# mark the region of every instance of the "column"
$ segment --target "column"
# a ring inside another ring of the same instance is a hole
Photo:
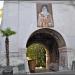
[[[46,69],[49,69],[50,59],[50,55],[48,50],[46,50]]]

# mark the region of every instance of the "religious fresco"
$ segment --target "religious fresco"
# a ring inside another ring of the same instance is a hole
[[[41,3],[37,3],[37,27],[54,27],[53,17],[52,10],[52,4],[50,3],[45,4]]]

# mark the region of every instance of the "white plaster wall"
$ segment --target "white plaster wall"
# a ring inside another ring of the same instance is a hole
[[[10,49],[10,52],[18,51],[18,3],[9,3],[5,2],[4,4],[4,8],[3,11],[4,11],[3,15],[3,19],[2,28],[6,28],[9,27],[13,30],[16,31],[17,34],[15,35],[10,36],[9,38],[10,42],[10,47],[9,45]],[[1,39],[3,40],[2,44],[3,43],[2,47],[3,45],[2,50],[3,51],[5,52],[5,47],[4,43],[5,39]]]
[[[3,23],[2,28],[8,27],[9,26],[17,32],[17,34],[11,37],[10,38],[10,51],[17,51],[23,49],[21,48],[25,48],[26,43],[31,33],[35,31],[37,28],[38,30],[37,25],[37,20],[36,7],[36,3],[27,3],[22,1],[22,2],[19,3],[19,7],[18,8],[18,3],[14,3],[10,2],[9,3],[5,3],[4,8]],[[75,45],[74,47],[75,43],[74,41],[75,39],[75,31],[74,33],[75,28],[74,23],[75,25],[75,18],[74,20],[75,12],[75,7],[70,5],[58,4],[54,4],[52,5],[53,11],[54,27],[54,29],[60,33],[63,37],[66,42],[67,47],[69,50],[69,48],[73,49],[71,51],[73,52],[68,52],[68,62],[69,66],[68,64],[69,68],[73,59],[74,60],[75,58],[72,53],[74,53],[75,55]],[[4,39],[3,41],[2,50],[3,52],[4,48]]]
[[[74,15],[75,9],[74,11],[75,7],[74,6],[61,4],[53,4],[53,9],[54,23],[54,29],[61,33],[65,40],[67,44],[67,46],[75,48],[74,47],[74,45],[71,46],[69,43],[69,40],[66,40],[71,37],[71,36],[75,36],[74,28],[75,30],[74,21],[74,17],[75,13]],[[74,37],[70,38],[72,39]],[[72,41],[74,40],[70,40]],[[68,38],[68,36],[69,36],[69,37]],[[73,43],[74,43],[75,42],[73,42]]]
[[[74,23],[75,25],[75,18],[74,20],[75,10],[75,6],[60,4],[53,4],[53,10],[54,24],[54,29],[56,30],[61,34],[62,34],[63,37],[65,41],[67,46],[68,56],[68,66],[69,68],[72,64],[72,60],[75,60],[75,55],[74,57],[75,51],[75,45],[74,47],[75,43],[75,40],[74,42],[75,38],[75,31],[74,33],[75,28]]]
[[[19,12],[19,41],[20,39],[19,47],[21,48],[25,48],[26,43],[28,39],[32,32],[34,32],[37,28],[37,22],[36,18],[37,20],[36,11],[36,7],[35,3],[28,3],[22,2],[18,5],[20,5]]]

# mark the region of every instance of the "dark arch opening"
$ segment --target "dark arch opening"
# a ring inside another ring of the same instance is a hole
[[[41,42],[39,41],[44,42],[48,42],[51,38],[52,38],[57,42],[58,48],[65,47],[66,45],[65,41],[60,33],[52,29],[46,28],[42,28],[44,29],[39,29],[33,32],[30,36],[27,42],[26,47],[27,47],[34,42]],[[40,39],[41,39],[41,40],[40,41]],[[42,41],[42,39],[43,39],[43,40]],[[48,40],[48,41],[47,41],[47,40]]]
[[[48,63],[47,61],[48,65],[47,66],[49,66],[49,64],[53,62],[54,63],[58,63],[59,65],[59,49],[57,48],[61,48],[66,46],[66,44],[61,34],[56,31],[52,29],[46,28],[42,28],[44,29],[39,29],[32,33],[29,38],[26,45],[27,49],[31,44],[36,43],[40,43],[47,47],[48,51],[48,53],[49,55],[47,56],[51,58],[48,58]],[[49,62],[49,60],[50,60],[50,61]]]

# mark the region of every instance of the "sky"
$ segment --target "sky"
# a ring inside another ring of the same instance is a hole
[[[3,7],[3,5],[4,1],[0,1],[0,9],[4,8]]]
[[[2,18],[3,11],[1,9],[3,9],[3,5],[4,1],[0,1],[0,24],[1,24]]]

